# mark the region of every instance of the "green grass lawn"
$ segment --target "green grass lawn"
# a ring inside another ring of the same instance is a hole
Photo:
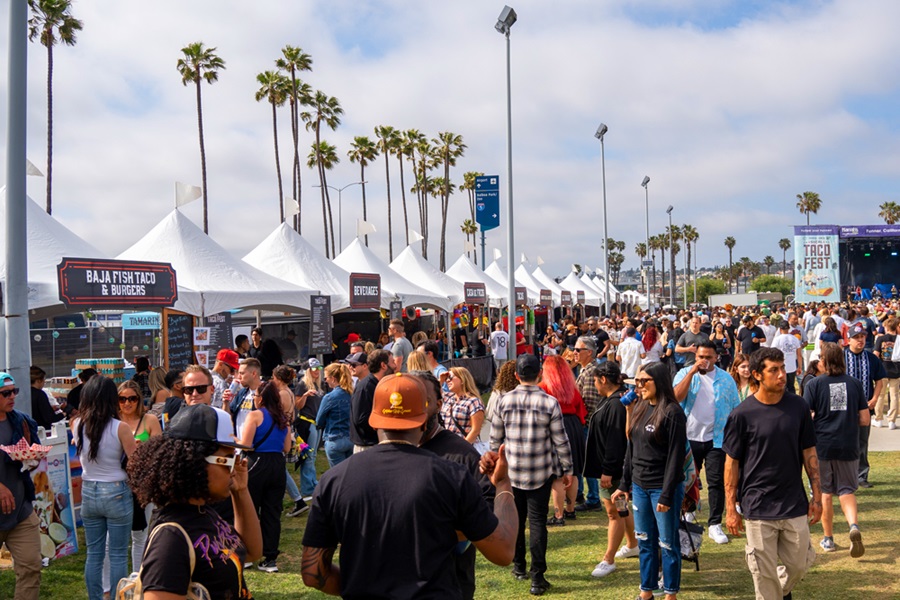
[[[859,560],[850,559],[846,523],[837,507],[835,537],[838,551],[830,554],[819,553],[815,564],[794,592],[794,599],[830,599],[900,598],[900,467],[897,453],[874,453],[870,455],[874,488],[859,492],[860,518],[867,553]],[[618,570],[602,580],[592,580],[590,572],[601,557],[606,538],[606,516],[601,512],[592,512],[562,527],[550,528],[547,578],[553,585],[546,597],[630,600],[636,595],[639,583],[637,558],[618,561]],[[695,572],[692,564],[685,564],[681,597],[695,599],[744,599],[753,597],[752,582],[743,559],[744,542],[740,539],[719,547],[705,537],[701,558],[701,571]],[[324,598],[323,594],[305,588],[300,577],[300,548],[305,518],[284,518],[278,574],[266,574],[255,571],[247,573],[248,585],[257,600],[275,599]],[[41,598],[73,600],[86,597],[83,576],[84,552],[83,548],[78,554],[56,561],[44,571]],[[506,568],[496,567],[479,557],[477,598],[509,600],[528,597],[528,581],[516,581]],[[12,599],[13,573],[0,570],[0,600]],[[822,538],[821,526],[815,526],[812,533],[815,545]],[[319,467],[324,466],[324,453],[320,453]]]

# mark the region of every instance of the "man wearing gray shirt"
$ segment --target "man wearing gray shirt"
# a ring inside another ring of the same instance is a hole
[[[689,367],[693,365],[696,360],[696,352],[699,345],[702,341],[709,341],[709,336],[702,334],[700,330],[701,320],[699,316],[693,316],[689,323],[689,331],[685,332],[678,340],[676,344],[675,352],[684,355],[685,359],[684,367]]]
[[[393,343],[390,350],[393,358],[393,365],[395,372],[407,372],[407,367],[406,363],[409,355],[413,350],[412,344],[405,336],[405,328],[401,319],[395,319],[390,321],[388,332],[393,338]]]

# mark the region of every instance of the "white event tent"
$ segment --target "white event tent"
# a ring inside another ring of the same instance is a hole
[[[176,209],[167,216],[136,243],[119,255],[120,259],[157,261],[171,263],[176,271],[178,281],[200,293],[200,305],[184,311],[199,316],[206,316],[228,310],[254,308],[308,314],[311,298],[317,291],[294,285],[257,269],[233,256]]]
[[[460,304],[464,301],[464,286],[435,267],[408,245],[390,264],[391,269],[410,281],[414,281],[435,295],[446,296],[450,299],[451,307]]]
[[[505,306],[508,302],[506,288],[473,264],[471,260],[463,254],[456,262],[447,269],[446,274],[461,284],[470,283],[484,283],[490,306],[497,307]]]
[[[538,266],[532,273],[533,278],[545,289],[549,289],[553,295],[555,305],[558,306],[561,304],[561,296],[563,289],[559,284],[550,277]]]
[[[363,273],[380,274],[382,291],[394,296],[403,303],[403,307],[416,306],[428,306],[449,312],[453,306],[449,297],[436,295],[408,280],[395,271],[386,263],[379,258],[356,238],[333,260],[336,265],[351,273]]]
[[[601,303],[600,295],[594,290],[589,288],[578,278],[574,272],[570,272],[564,280],[560,284],[561,287],[571,292],[573,297],[573,304],[576,302],[577,292],[582,291],[585,295],[585,303],[590,306],[600,307]]]
[[[243,261],[262,271],[276,276],[300,287],[318,290],[320,294],[331,296],[331,313],[349,309],[349,273],[326,258],[299,234],[286,223],[282,223],[267,237],[244,257]],[[386,309],[389,304],[383,304]]]
[[[75,234],[46,212],[30,198],[26,198],[27,237],[28,305],[32,318],[41,318],[71,312],[59,299],[59,284],[57,268],[63,257],[108,259],[105,254]],[[188,313],[192,307],[200,305],[200,294],[179,284],[178,289],[178,300],[174,307]],[[6,190],[4,186],[0,191],[0,230],[5,234],[6,212]],[[0,245],[0,273],[5,273],[5,240]],[[181,283],[180,275],[176,270],[176,280]]]
[[[580,280],[585,286],[587,289],[592,290],[597,294],[602,304],[607,302],[605,288],[605,283],[601,281],[595,281],[586,273],[582,273]],[[612,285],[610,285],[610,293],[614,301],[616,291]]]
[[[528,271],[524,263],[521,263],[514,273],[514,276],[517,282],[520,282],[529,289],[535,289],[537,292],[536,300],[534,304],[540,304],[540,289],[548,289],[535,279]]]
[[[496,259],[485,269],[485,273],[492,278],[505,289],[508,296],[508,281],[507,274],[499,265]],[[539,300],[539,293],[540,287],[536,288],[531,287],[517,278],[514,271],[514,279],[517,286],[526,288],[527,304],[532,305],[537,304]]]

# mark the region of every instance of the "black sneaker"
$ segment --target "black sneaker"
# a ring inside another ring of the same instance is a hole
[[[521,570],[516,567],[512,568],[512,575],[518,580],[523,580],[527,579],[528,575],[524,570]]]
[[[538,575],[534,577],[533,576],[530,591],[530,595],[542,595],[552,586],[542,575]]]
[[[268,573],[277,573],[278,569],[277,564],[275,559],[268,560],[264,559],[259,562],[257,566],[258,570]]]
[[[308,511],[310,507],[302,498],[294,502],[294,506],[287,514],[288,517],[296,517]]]
[[[595,503],[589,503],[585,502],[575,506],[575,512],[586,512],[599,510],[602,506],[601,502]]]
[[[866,480],[859,480],[858,485],[859,488],[868,489],[873,487],[873,484],[872,484]]]
[[[566,520],[574,520],[578,517],[577,516],[576,512],[574,510],[570,512],[564,511],[563,515]]]
[[[561,526],[565,525],[565,521],[564,517],[560,517],[552,516],[547,521],[547,526]]]

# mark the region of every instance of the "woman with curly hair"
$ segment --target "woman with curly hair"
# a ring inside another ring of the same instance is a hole
[[[500,397],[504,394],[516,388],[519,383],[516,376],[515,361],[506,361],[500,368],[497,374],[492,392],[488,400],[488,405],[485,411],[485,418],[492,423]]]
[[[128,464],[128,481],[142,505],[155,504],[158,510],[143,559],[141,578],[145,600],[167,600],[171,598],[186,598],[190,582],[196,582],[206,587],[212,598],[250,598],[243,576],[243,563],[257,560],[262,555],[262,538],[259,523],[248,487],[247,461],[236,456],[230,414],[203,404],[184,407],[173,417],[164,435],[152,438],[138,446]],[[210,505],[230,498],[234,509],[234,526],[223,520]],[[193,573],[190,569],[192,553],[195,557]]]
[[[479,391],[470,372],[465,367],[453,367],[447,372],[441,374],[440,381],[447,384],[449,391],[443,393],[443,405],[441,409],[441,420],[444,428],[463,437],[473,445],[479,437],[484,420],[484,408]]]
[[[315,420],[324,441],[325,450],[329,464],[332,468],[353,454],[353,444],[349,436],[350,420],[350,407],[351,395],[353,391],[351,375],[347,366],[339,363],[331,363],[325,369],[325,381],[331,389],[323,398]]]
[[[574,473],[582,473],[584,465],[584,453],[583,434],[587,410],[583,399],[577,388],[573,373],[567,362],[561,356],[547,356],[544,362],[542,380],[539,387],[558,400],[563,417],[563,424],[569,441]],[[563,483],[561,469],[551,487],[551,492],[554,508],[554,516],[549,519],[547,524],[552,526],[565,524],[565,519],[576,519],[575,502],[577,494],[577,485],[570,485],[567,489]],[[554,463],[558,462],[554,456]]]
[[[131,456],[135,446],[134,435],[126,424],[119,420],[117,387],[110,378],[95,376],[88,381],[82,391],[79,416],[72,424],[73,440],[82,465],[82,501],[81,514],[84,525],[87,554],[84,571],[89,600],[100,600],[103,596],[102,572],[108,533],[111,581],[117,582],[128,574],[128,543],[132,526],[133,509],[132,494],[126,482],[127,476],[122,466],[122,456]]]
[[[260,571],[273,573],[278,571],[276,559],[279,553],[278,546],[280,541],[282,502],[286,485],[285,453],[290,450],[292,440],[288,433],[290,422],[288,414],[284,412],[278,387],[270,382],[265,382],[255,398],[255,410],[249,414],[242,430],[241,444],[254,449],[249,454],[249,490],[260,521],[262,532],[264,557],[257,566]]]

